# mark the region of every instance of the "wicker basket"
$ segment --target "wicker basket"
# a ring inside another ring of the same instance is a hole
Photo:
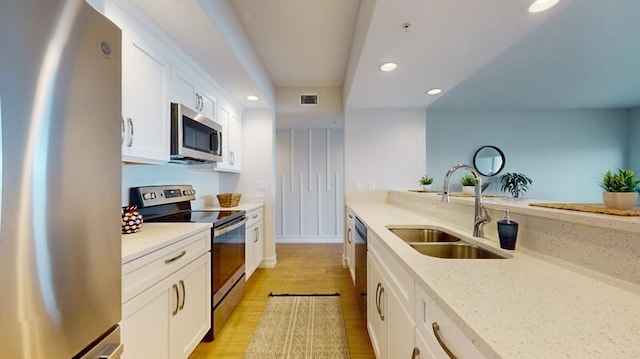
[[[238,193],[222,193],[224,194],[219,194],[218,193],[217,198],[221,207],[233,207],[238,205],[240,201],[242,194]]]

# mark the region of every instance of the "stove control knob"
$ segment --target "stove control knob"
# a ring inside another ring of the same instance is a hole
[[[151,192],[153,193],[149,193],[151,194],[151,198],[154,199],[156,199],[156,193],[155,192]]]
[[[143,195],[143,199],[146,200],[151,199],[151,193],[144,193]]]

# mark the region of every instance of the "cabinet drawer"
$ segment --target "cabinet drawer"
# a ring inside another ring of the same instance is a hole
[[[249,212],[247,212],[247,218],[246,227],[248,227],[263,220],[264,213],[263,208],[264,207],[260,207]]]
[[[455,355],[459,358],[485,358],[470,340],[420,286],[416,285],[415,292],[415,321],[416,329],[426,342],[434,358],[448,359],[450,357],[443,348],[445,346]],[[439,343],[436,334],[434,323],[437,323],[437,330],[442,344]]]
[[[128,263],[124,264],[122,268],[122,302],[125,303],[132,298],[166,277],[210,250],[211,246],[210,231],[207,230],[158,250]]]

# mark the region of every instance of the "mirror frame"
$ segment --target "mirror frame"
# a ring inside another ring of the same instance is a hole
[[[480,147],[475,153],[473,157],[473,164],[476,171],[482,175],[487,177],[491,177],[496,175],[500,173],[504,168],[506,163],[506,158],[503,151],[499,148],[495,146],[491,145],[487,145]],[[477,161],[478,154],[484,149],[488,149],[487,148],[497,151],[502,160],[502,163],[500,167],[496,172],[492,174],[488,174],[482,171],[478,168]]]

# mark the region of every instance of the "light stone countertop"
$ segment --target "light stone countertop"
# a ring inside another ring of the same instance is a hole
[[[201,208],[201,209],[206,210],[243,210],[247,212],[249,212],[255,209],[262,207],[264,207],[264,203],[244,203],[240,202],[238,206],[230,207],[223,207],[217,206]]]
[[[186,238],[202,231],[209,230],[213,225],[209,223],[143,223],[141,231],[131,234],[122,234],[122,264],[126,263]]]
[[[467,240],[499,248],[495,240],[476,240],[464,229],[433,218],[386,203],[382,197],[365,199],[347,198],[347,204],[383,242],[390,251],[424,289],[487,358],[640,358],[640,291],[613,285],[602,279],[607,276],[590,276],[547,260],[534,252],[519,248],[515,251],[503,251],[513,255],[511,259],[487,260],[458,260],[434,258],[421,255],[386,229],[386,225],[398,224],[413,225],[417,224],[440,226],[450,230]]]

